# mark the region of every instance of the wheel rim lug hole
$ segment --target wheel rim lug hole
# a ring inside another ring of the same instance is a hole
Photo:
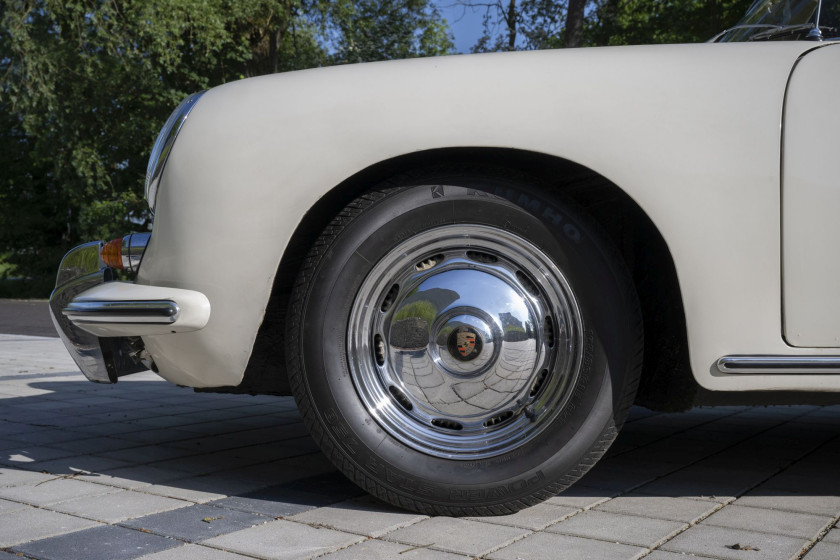
[[[384,366],[385,362],[385,356],[386,352],[385,343],[381,335],[377,334],[374,337],[374,351],[376,363],[380,366]]]

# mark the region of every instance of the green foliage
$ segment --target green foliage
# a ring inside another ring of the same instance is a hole
[[[434,305],[427,301],[415,301],[401,308],[394,316],[393,321],[397,322],[403,320],[410,318],[418,317],[423,319],[430,325],[433,323],[437,314],[437,310]]]
[[[592,11],[585,32],[585,43],[592,45],[617,45],[703,42],[738,22],[744,15],[753,0],[599,0]]]
[[[469,9],[479,9],[483,11],[483,34],[472,48],[473,52],[490,52],[552,48],[561,46],[561,41],[566,14],[567,2],[563,0],[498,0],[490,2],[476,2],[464,0],[458,3]]]
[[[157,131],[180,100],[190,93],[240,78],[331,63],[438,54],[451,50],[451,39],[437,12],[428,0],[396,1],[258,0],[7,0],[0,4],[0,249],[18,274],[34,284],[53,278],[60,258],[70,247],[85,241],[110,238],[148,228],[150,218],[142,193],[148,156]]]
[[[753,0],[590,0],[586,1],[583,44],[587,46],[702,42],[735,23],[744,15]],[[570,2],[566,0],[510,0],[480,1],[462,0],[457,2],[469,9],[479,9],[483,11],[484,32],[473,48],[474,52],[544,49],[562,47],[565,43],[565,30]]]
[[[334,3],[332,14],[337,52],[331,59],[335,63],[357,62],[406,58],[420,56],[433,56],[451,53],[453,48],[452,37],[436,6],[427,0],[359,0],[352,2],[346,0]]]

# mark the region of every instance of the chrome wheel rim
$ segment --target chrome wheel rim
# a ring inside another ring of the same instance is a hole
[[[467,460],[490,457],[510,452],[538,436],[561,413],[574,390],[581,362],[582,322],[577,302],[566,278],[552,260],[533,243],[509,231],[478,224],[437,227],[401,242],[380,259],[365,279],[352,305],[347,338],[348,363],[357,393],[371,416],[392,436],[415,450],[438,457]]]

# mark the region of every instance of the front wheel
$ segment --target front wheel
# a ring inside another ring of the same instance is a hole
[[[299,406],[312,435],[335,465],[363,488],[393,504],[420,512],[447,515],[508,514],[554,495],[581,477],[608,448],[633,401],[641,362],[641,322],[637,299],[620,258],[594,225],[568,203],[546,200],[537,189],[516,178],[443,173],[422,178],[400,178],[398,186],[371,190],[348,205],[323,232],[305,261],[292,296],[287,333],[289,377]]]

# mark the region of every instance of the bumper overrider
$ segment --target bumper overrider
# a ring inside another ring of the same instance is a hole
[[[150,233],[130,235],[108,243],[97,241],[80,245],[67,253],[60,264],[55,287],[50,298],[50,311],[58,333],[77,365],[89,380],[102,383],[115,383],[119,377],[149,369],[157,372],[153,357],[146,352],[142,337],[172,334],[200,330],[208,324],[211,304],[205,295],[196,291],[174,288],[144,285],[114,280],[114,268],[121,268],[133,273],[138,270]]]

